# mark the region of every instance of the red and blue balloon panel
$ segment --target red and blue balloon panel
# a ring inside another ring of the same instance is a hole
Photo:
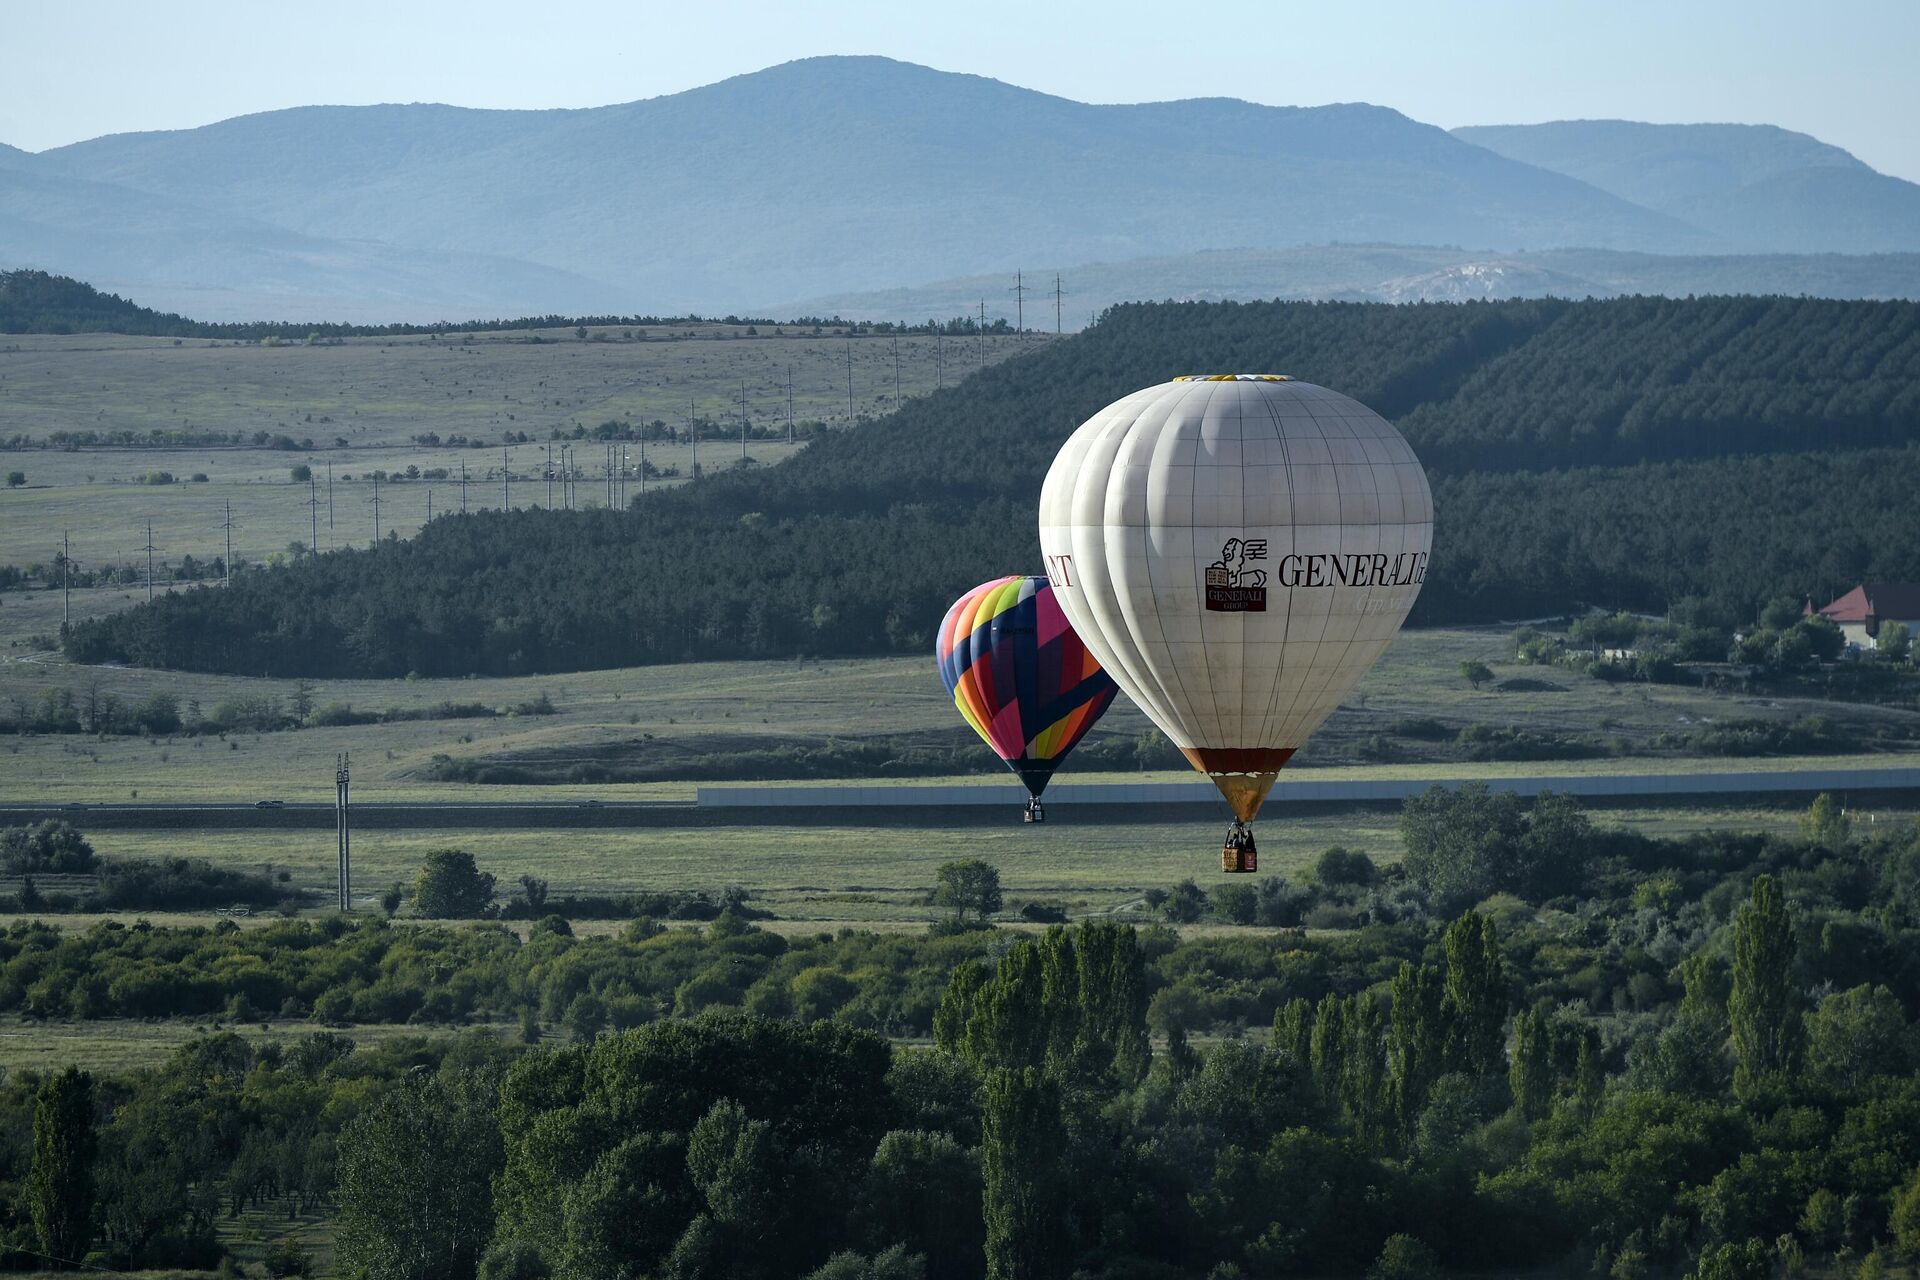
[[[962,716],[1038,798],[1058,765],[1111,704],[1118,688],[1071,628],[1048,580],[1036,575],[999,578],[970,590],[951,606],[941,624],[935,648],[942,679]]]

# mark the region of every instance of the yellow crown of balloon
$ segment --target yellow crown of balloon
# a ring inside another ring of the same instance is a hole
[[[1236,373],[1238,374],[1197,375],[1184,375],[1173,378],[1174,382],[1205,381],[1246,381],[1281,382],[1293,380],[1290,375],[1258,374]]]

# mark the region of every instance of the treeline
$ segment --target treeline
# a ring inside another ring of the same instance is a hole
[[[287,701],[270,694],[233,696],[203,707],[196,698],[183,701],[169,690],[159,690],[136,702],[124,700],[92,681],[76,693],[66,685],[44,688],[36,700],[14,692],[0,704],[0,734],[195,736],[383,723],[554,715],[556,708],[546,693],[500,708],[477,702],[457,703],[450,700],[418,707],[357,708],[345,702],[316,703],[303,683]]]
[[[873,423],[821,439],[780,468],[722,475],[640,500],[631,512],[486,512],[438,521],[407,543],[335,553],[212,591],[191,591],[76,627],[67,639],[70,657],[242,673],[381,676],[552,671],[705,658],[922,652],[949,601],[985,577],[1038,564],[1034,509],[1040,482],[1061,440],[1096,409],[1145,383],[1193,370],[1276,368],[1351,393],[1402,423],[1434,476],[1437,517],[1434,560],[1413,621],[1427,624],[1508,619],[1604,605],[1654,612],[1685,596],[1712,597],[1744,620],[1775,596],[1838,593],[1864,577],[1907,578],[1920,560],[1920,527],[1900,517],[1920,472],[1920,307],[1915,304],[1714,298],[1472,304],[1159,304],[1116,307],[1090,332],[990,368]],[[1552,404],[1535,404],[1532,388],[1551,388]]]
[[[164,1010],[167,985],[263,983],[284,972],[367,1011],[409,985],[433,995],[416,1022],[504,1012],[500,992],[527,1002],[515,1044],[485,1033],[364,1048],[325,1032],[281,1048],[215,1033],[125,1080],[23,1072],[0,1085],[0,1244],[109,1267],[215,1262],[219,1218],[262,1204],[332,1218],[340,1274],[442,1280],[634,1276],[921,1280],[1343,1276],[1428,1280],[1446,1271],[1759,1280],[1781,1273],[1885,1275],[1920,1253],[1920,835],[1910,826],[1860,841],[1831,800],[1810,809],[1802,837],[1659,841],[1593,830],[1565,800],[1524,801],[1471,790],[1431,792],[1406,810],[1405,914],[1306,939],[1289,932],[1181,939],[1168,930],[1098,922],[1004,941],[991,931],[782,939],[725,913],[707,929],[586,940],[543,925],[522,942],[495,925],[453,930],[334,919],[248,931],[99,926],[80,936],[24,924],[8,931],[2,993],[37,958],[36,991],[146,992]],[[1321,873],[1360,894],[1381,872],[1342,854]],[[677,980],[672,1006],[649,1003],[642,988]],[[932,1032],[930,1049],[888,1043],[904,1031]]]
[[[145,336],[251,341],[426,335],[568,328],[651,327],[710,324],[873,333],[1012,334],[1013,328],[1002,318],[984,327],[970,316],[911,324],[806,317],[783,322],[765,318],[636,315],[542,316],[420,324],[370,325],[278,322],[208,323],[150,309],[74,279],[26,268],[0,272],[0,334],[51,334],[106,333]]]
[[[291,874],[283,872],[279,878],[213,865],[202,859],[175,857],[153,859],[101,859],[86,838],[64,821],[47,821],[36,825],[0,828],[0,874],[18,882],[16,892],[0,894],[0,912],[58,914],[74,912],[228,910],[279,907],[287,914],[296,914],[306,900],[306,892],[289,884]],[[35,966],[30,964],[14,977],[25,983]]]

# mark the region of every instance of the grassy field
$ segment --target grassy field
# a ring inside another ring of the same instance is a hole
[[[247,447],[32,449],[0,453],[3,469],[25,471],[29,487],[0,492],[0,564],[50,563],[68,529],[76,561],[88,568],[145,563],[146,520],[153,519],[157,561],[210,560],[224,551],[225,503],[232,502],[235,556],[258,562],[296,542],[326,547],[364,542],[375,533],[369,473],[449,468],[452,479],[381,485],[379,530],[408,536],[424,522],[430,488],[435,514],[459,509],[459,465],[467,464],[469,506],[501,505],[502,435],[524,432],[532,442],[508,449],[512,505],[546,505],[546,442],[550,435],[615,419],[685,426],[689,412],[704,422],[700,464],[708,469],[740,464],[741,391],[754,428],[785,430],[791,369],[794,418],[836,425],[890,411],[898,402],[1049,339],[1037,336],[974,339],[907,336],[896,339],[824,329],[705,324],[664,328],[522,331],[275,345],[94,335],[9,338],[0,345],[0,438],[22,433],[42,442],[57,431],[183,431],[281,435],[315,442],[311,453]],[[604,505],[602,447],[581,442],[575,504]],[[690,476],[693,450],[687,444],[647,446],[647,462]],[[777,463],[792,452],[783,441],[753,440],[746,451],[759,465]],[[316,521],[307,486],[288,483],[290,466],[311,464],[320,478]],[[417,445],[415,436],[464,437],[487,447]],[[174,473],[174,485],[138,483],[159,470]],[[331,519],[325,480],[328,466],[334,473]],[[629,445],[628,465],[638,467],[639,448]]]
[[[497,760],[555,752],[584,761],[615,759],[639,747],[808,742],[883,734],[968,743],[928,658],[878,660],[699,664],[503,679],[314,682],[306,697],[371,709],[477,701],[500,709],[548,697],[556,713],[174,738],[0,735],[0,800],[39,802],[330,800],[335,753],[352,752],[358,800],[691,800],[694,782],[486,786],[428,781],[424,772],[436,754]],[[999,865],[1012,898],[1061,902],[1077,913],[1111,911],[1187,876],[1217,882],[1219,822],[1138,822],[1056,806],[1055,821],[1037,829],[1016,822],[1018,787],[982,748],[974,781],[1005,781],[1008,797],[1006,826],[752,826],[698,829],[361,831],[354,846],[360,906],[371,909],[388,884],[409,879],[430,847],[466,847],[508,887],[524,872],[548,878],[555,892],[745,886],[787,921],[872,924],[925,918],[920,901],[941,861],[979,855]],[[1406,632],[1302,755],[1295,770],[1321,777],[1469,777],[1920,764],[1920,753],[1744,760],[1680,755],[1658,745],[1659,736],[1722,719],[1754,716],[1913,720],[1912,712],[1718,693],[1690,687],[1617,684],[1508,662],[1505,630],[1467,629]],[[60,593],[32,590],[0,600],[0,698],[31,705],[49,689],[99,690],[133,703],[162,688],[205,710],[236,698],[297,696],[292,682],[114,668],[76,668],[30,644],[30,636],[58,628]],[[228,865],[290,871],[295,883],[320,891],[331,881],[334,855],[331,831],[98,831],[92,837],[106,856],[198,855]],[[1415,718],[1608,735],[1625,755],[1569,762],[1466,763],[1441,744],[1393,738],[1407,757],[1385,765],[1358,762],[1373,737]],[[1263,870],[1294,872],[1335,842],[1364,849],[1383,862],[1400,856],[1391,809],[1298,815],[1273,811],[1261,825]],[[1781,802],[1600,809],[1598,819],[1663,833],[1725,826],[1791,831],[1805,798]],[[1122,698],[1101,731],[1136,736],[1149,724]],[[1498,681],[1476,692],[1458,674],[1466,659],[1491,662]],[[1101,775],[1068,765],[1062,780],[1190,778],[1188,773]],[[77,592],[77,611],[116,607],[123,591]],[[1499,691],[1496,683],[1520,676],[1537,683],[1526,691]]]
[[[489,787],[427,781],[422,775],[435,754],[502,762],[542,752],[585,763],[617,761],[635,754],[886,735],[933,743],[971,744],[927,657],[697,664],[498,679],[313,682],[308,695],[317,706],[341,701],[363,710],[478,702],[503,709],[547,696],[557,709],[552,716],[430,721],[169,739],[0,736],[0,799],[18,801],[331,799],[333,756],[353,752],[357,796],[366,801],[440,799],[690,799],[692,782]],[[1816,712],[1842,725],[1920,726],[1920,712],[1735,694],[1682,686],[1621,684],[1510,663],[1507,631],[1483,628],[1405,632],[1295,761],[1294,769],[1341,769],[1368,776],[1441,776],[1787,767],[1846,763],[1846,756],[1793,761],[1690,758],[1659,741],[1729,717],[1795,718]],[[272,696],[292,705],[295,682],[117,668],[76,668],[30,642],[59,628],[61,593],[36,589],[0,597],[0,700],[33,704],[50,688],[100,691],[134,703],[163,688],[206,711],[226,700]],[[1396,725],[1425,717],[1456,731],[1474,723],[1605,737],[1621,759],[1469,764],[1454,744],[1394,736]],[[1522,692],[1469,688],[1458,672],[1467,659],[1488,661],[1501,681],[1522,675],[1546,687]],[[1095,733],[1136,736],[1151,726],[1123,697]],[[106,589],[75,593],[76,617],[121,606],[130,592]],[[1377,734],[1393,741],[1395,761],[1367,764],[1364,754]],[[1008,777],[981,748],[979,779]],[[1914,764],[1920,756],[1882,754],[1853,763]],[[1090,779],[1070,762],[1062,779]]]

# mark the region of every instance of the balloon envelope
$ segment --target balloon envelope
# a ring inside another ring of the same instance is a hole
[[[1038,798],[1058,765],[1110,705],[1118,689],[1073,630],[1045,578],[1016,576],[997,579],[970,590],[951,606],[941,624],[935,648],[942,679],[962,716]]]
[[[1432,534],[1432,501],[1424,470],[1394,426],[1358,402],[1325,388],[1275,375],[1219,375],[1179,379],[1142,390],[1107,407],[1080,427],[1061,448],[1042,486],[1039,534],[1051,584],[1075,630],[1100,662],[1199,771],[1209,774],[1242,820],[1251,820],[1284,764],[1386,648],[1414,602],[1425,575]]]

